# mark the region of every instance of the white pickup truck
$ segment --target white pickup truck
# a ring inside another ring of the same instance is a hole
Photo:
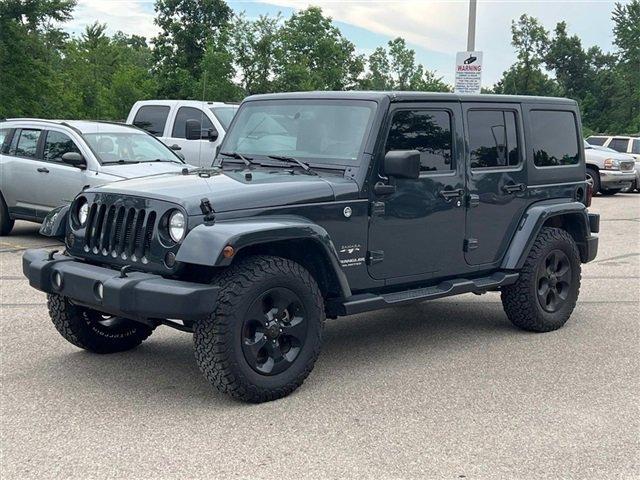
[[[170,148],[178,152],[181,157],[188,163],[195,166],[206,167],[211,166],[215,155],[216,148],[221,142],[237,110],[238,105],[219,102],[191,101],[187,100],[147,100],[136,102],[129,113],[126,123],[135,125],[147,131],[155,136]],[[200,139],[192,140],[186,138],[186,124],[187,120],[198,120],[202,126],[202,132]]]

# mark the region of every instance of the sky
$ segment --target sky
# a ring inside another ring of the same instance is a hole
[[[358,52],[368,55],[376,48],[401,35],[416,52],[417,60],[452,85],[454,79],[455,53],[466,49],[468,13],[468,0],[316,0],[311,2],[299,0],[227,0],[228,5],[237,13],[244,12],[248,19],[255,18],[262,14],[275,15],[280,11],[284,20],[297,10],[313,5],[321,7],[326,15],[330,16],[346,38],[354,43]],[[511,45],[510,22],[524,13],[537,17],[549,31],[560,21],[567,22],[570,33],[580,36],[585,48],[596,45],[606,51],[614,51],[611,15],[615,3],[611,1],[574,0],[570,1],[478,0],[476,40],[476,50],[483,51],[484,62],[482,82],[484,86],[492,86],[515,60],[515,54]],[[107,24],[110,32],[120,31],[152,38],[158,31],[153,22],[153,0],[79,0],[73,18],[64,28],[76,35],[96,20]]]

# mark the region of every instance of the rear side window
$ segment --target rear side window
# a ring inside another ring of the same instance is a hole
[[[424,110],[407,110],[405,111],[398,111],[394,114],[386,145],[386,152],[393,150],[418,150],[421,155],[421,172],[436,172],[451,171],[454,167],[452,163],[452,139],[450,114],[446,111]]]
[[[470,110],[467,117],[469,130],[469,144],[471,168],[474,169],[517,166],[519,162],[519,152],[516,123],[516,114],[512,111],[484,110]]]
[[[544,110],[532,110],[531,115],[531,126],[534,160],[534,164],[539,167],[552,167],[574,165],[579,162],[579,148],[576,121],[573,113],[568,111]]]
[[[628,147],[629,139],[613,138],[608,146],[608,147],[612,149],[618,151],[616,152],[626,153]]]
[[[5,140],[7,137],[9,133],[10,129],[5,129],[0,129],[0,150],[4,144]]]
[[[591,145],[602,146],[607,141],[606,137],[589,137],[588,139],[587,137],[587,142]]]
[[[193,119],[199,121],[201,124],[203,132],[200,138],[207,138],[206,131],[214,128],[212,123],[206,115],[201,110],[190,107],[180,107],[176,115],[172,135],[173,138],[186,138],[186,121]]]
[[[62,162],[62,155],[69,152],[81,153],[70,137],[63,133],[55,131],[49,131],[46,137],[44,149],[44,159],[47,161]]]
[[[15,148],[12,153],[17,156],[33,158],[37,158],[37,147],[40,134],[40,130],[22,129],[15,144]]]
[[[142,106],[136,114],[133,123],[136,126],[143,129],[156,136],[163,136],[165,126],[170,108],[171,107],[158,105]]]

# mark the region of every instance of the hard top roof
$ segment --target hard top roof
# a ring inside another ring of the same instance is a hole
[[[452,93],[403,91],[312,91],[308,92],[299,92],[264,94],[247,97],[245,101],[284,99],[326,99],[349,100],[364,100],[379,101],[387,97],[391,102],[430,101],[488,102],[495,103],[548,103],[574,106],[578,104],[573,100],[565,98],[516,95],[498,95],[492,94],[464,95]]]

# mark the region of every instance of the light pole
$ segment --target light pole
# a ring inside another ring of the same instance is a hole
[[[469,5],[468,35],[467,44],[467,51],[475,51],[475,40],[476,18],[476,12],[477,0],[470,0]]]

